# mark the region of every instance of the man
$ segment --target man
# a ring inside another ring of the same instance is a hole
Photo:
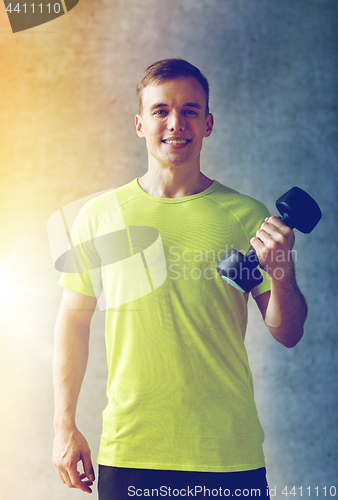
[[[287,347],[294,347],[302,336],[307,311],[304,299],[297,286],[290,254],[294,243],[294,233],[276,217],[269,217],[263,205],[205,176],[200,170],[200,155],[203,139],[212,134],[213,118],[208,106],[209,86],[199,70],[184,60],[171,59],[152,64],[141,76],[138,86],[140,110],[135,120],[137,136],[145,138],[148,151],[148,170],[143,176],[116,190],[92,200],[81,212],[73,230],[73,237],[77,243],[94,242],[87,254],[103,262],[96,240],[123,227],[149,226],[158,229],[166,258],[167,277],[162,285],[122,307],[127,301],[114,302],[116,294],[125,283],[114,271],[114,265],[102,265],[99,278],[88,271],[62,275],[61,283],[65,288],[56,328],[54,364],[55,410],[55,437],[53,460],[62,481],[70,487],[90,492],[95,477],[87,442],[75,425],[76,405],[87,362],[90,323],[95,307],[99,287],[103,288],[107,300],[106,333],[109,375],[107,388],[108,404],[103,414],[103,429],[99,454],[99,500],[128,498],[132,496],[210,496],[210,491],[217,490],[219,495],[245,498],[257,496],[268,497],[262,444],[264,436],[255,408],[251,374],[244,345],[247,316],[247,296],[224,282],[215,271],[221,252],[227,249],[247,250],[250,243],[256,249],[261,265],[268,273],[252,294],[272,335]],[[85,472],[80,475],[76,467],[80,460]],[[139,286],[136,278],[129,286]]]

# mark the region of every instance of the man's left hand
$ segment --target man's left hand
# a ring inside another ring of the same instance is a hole
[[[257,254],[261,267],[269,274],[272,279],[283,279],[294,275],[294,268],[292,260],[292,250],[295,240],[295,236],[293,231],[277,217],[273,216],[267,218],[256,233],[256,237],[252,238],[250,242]]]

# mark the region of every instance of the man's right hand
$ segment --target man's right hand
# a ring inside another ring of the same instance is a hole
[[[91,459],[91,453],[87,442],[83,435],[76,428],[65,431],[56,431],[55,436],[53,450],[53,463],[59,475],[62,482],[71,488],[77,488],[88,493],[92,493],[91,487],[95,479],[94,471]],[[84,473],[80,473],[77,469],[77,463],[82,461]]]

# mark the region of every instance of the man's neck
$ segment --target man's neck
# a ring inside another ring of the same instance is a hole
[[[154,168],[149,168],[146,174],[139,178],[138,182],[140,186],[144,191],[153,196],[168,198],[179,198],[193,195],[201,192],[207,189],[213,182],[210,178],[206,177],[201,171],[196,169],[188,171],[184,169],[184,166],[180,166],[183,168]]]

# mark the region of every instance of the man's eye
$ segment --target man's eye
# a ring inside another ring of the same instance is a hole
[[[192,110],[187,110],[186,109],[185,114],[192,116],[196,115],[196,112]]]
[[[154,113],[154,115],[165,115],[166,113],[166,111],[162,110],[156,110]]]

